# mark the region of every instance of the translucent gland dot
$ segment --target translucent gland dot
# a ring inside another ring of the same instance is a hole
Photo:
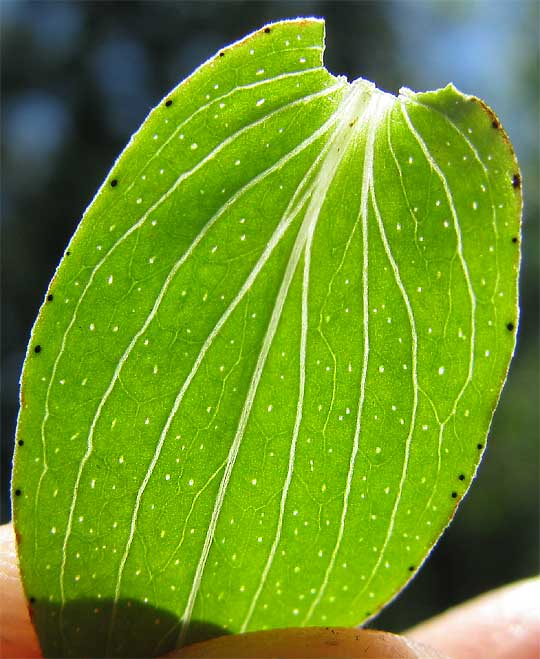
[[[256,102],[256,106],[258,107],[262,106],[265,102],[265,100],[263,97]]]
[[[442,365],[440,368],[439,366],[438,373],[439,375],[443,375],[445,371],[445,369]]]
[[[190,150],[196,150],[198,148],[198,144],[196,143],[192,143],[190,148],[192,149]]]

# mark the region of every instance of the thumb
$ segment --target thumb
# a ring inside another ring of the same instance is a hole
[[[277,658],[296,659],[325,658],[370,659],[443,659],[442,655],[431,649],[402,637],[386,632],[350,628],[310,627],[262,631],[221,637],[182,648],[167,655],[168,659],[177,658],[203,658],[222,659],[234,657],[236,659],[273,659]]]

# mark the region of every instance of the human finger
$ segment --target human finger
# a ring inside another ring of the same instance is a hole
[[[11,524],[0,526],[0,584],[2,595],[0,599],[0,658],[5,659],[19,659],[26,658],[31,659],[42,656],[34,629],[31,623],[26,601],[21,583],[16,554],[14,530]]]
[[[282,659],[338,658],[359,659],[410,659],[422,657],[422,659],[443,659],[436,651],[388,632],[350,628],[308,627],[271,630],[224,636],[182,648],[169,653],[167,657],[198,659],[204,658],[221,659],[234,657],[236,659],[274,659],[278,657]]]
[[[456,659],[476,659],[480,657],[488,657],[492,659],[538,659],[540,655],[540,578],[532,578],[509,585],[487,593],[454,608],[404,633],[412,639],[432,646]]]

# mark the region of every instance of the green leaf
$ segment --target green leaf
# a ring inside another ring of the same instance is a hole
[[[355,625],[376,614],[413,576],[448,523],[475,474],[515,343],[521,206],[520,173],[509,142],[492,110],[450,86],[434,92],[386,94],[367,81],[333,77],[322,65],[324,22],[312,18],[272,24],[218,53],[159,103],[127,146],[85,214],[56,273],[32,333],[23,374],[13,482],[14,511],[23,580],[44,653],[48,656],[154,656],[178,645],[221,633],[300,625]]]

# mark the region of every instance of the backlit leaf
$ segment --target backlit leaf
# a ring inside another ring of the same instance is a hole
[[[83,218],[54,277],[32,334],[23,373],[13,486],[14,511],[23,580],[44,653],[49,656],[153,656],[179,645],[216,634],[295,625],[355,625],[377,613],[418,570],[473,479],[514,347],[516,330],[521,198],[519,170],[509,142],[494,114],[480,101],[449,86],[436,92],[387,94],[362,79],[350,84],[322,67],[324,22],[307,18],[270,25],[215,55],[155,108],[119,158]]]

